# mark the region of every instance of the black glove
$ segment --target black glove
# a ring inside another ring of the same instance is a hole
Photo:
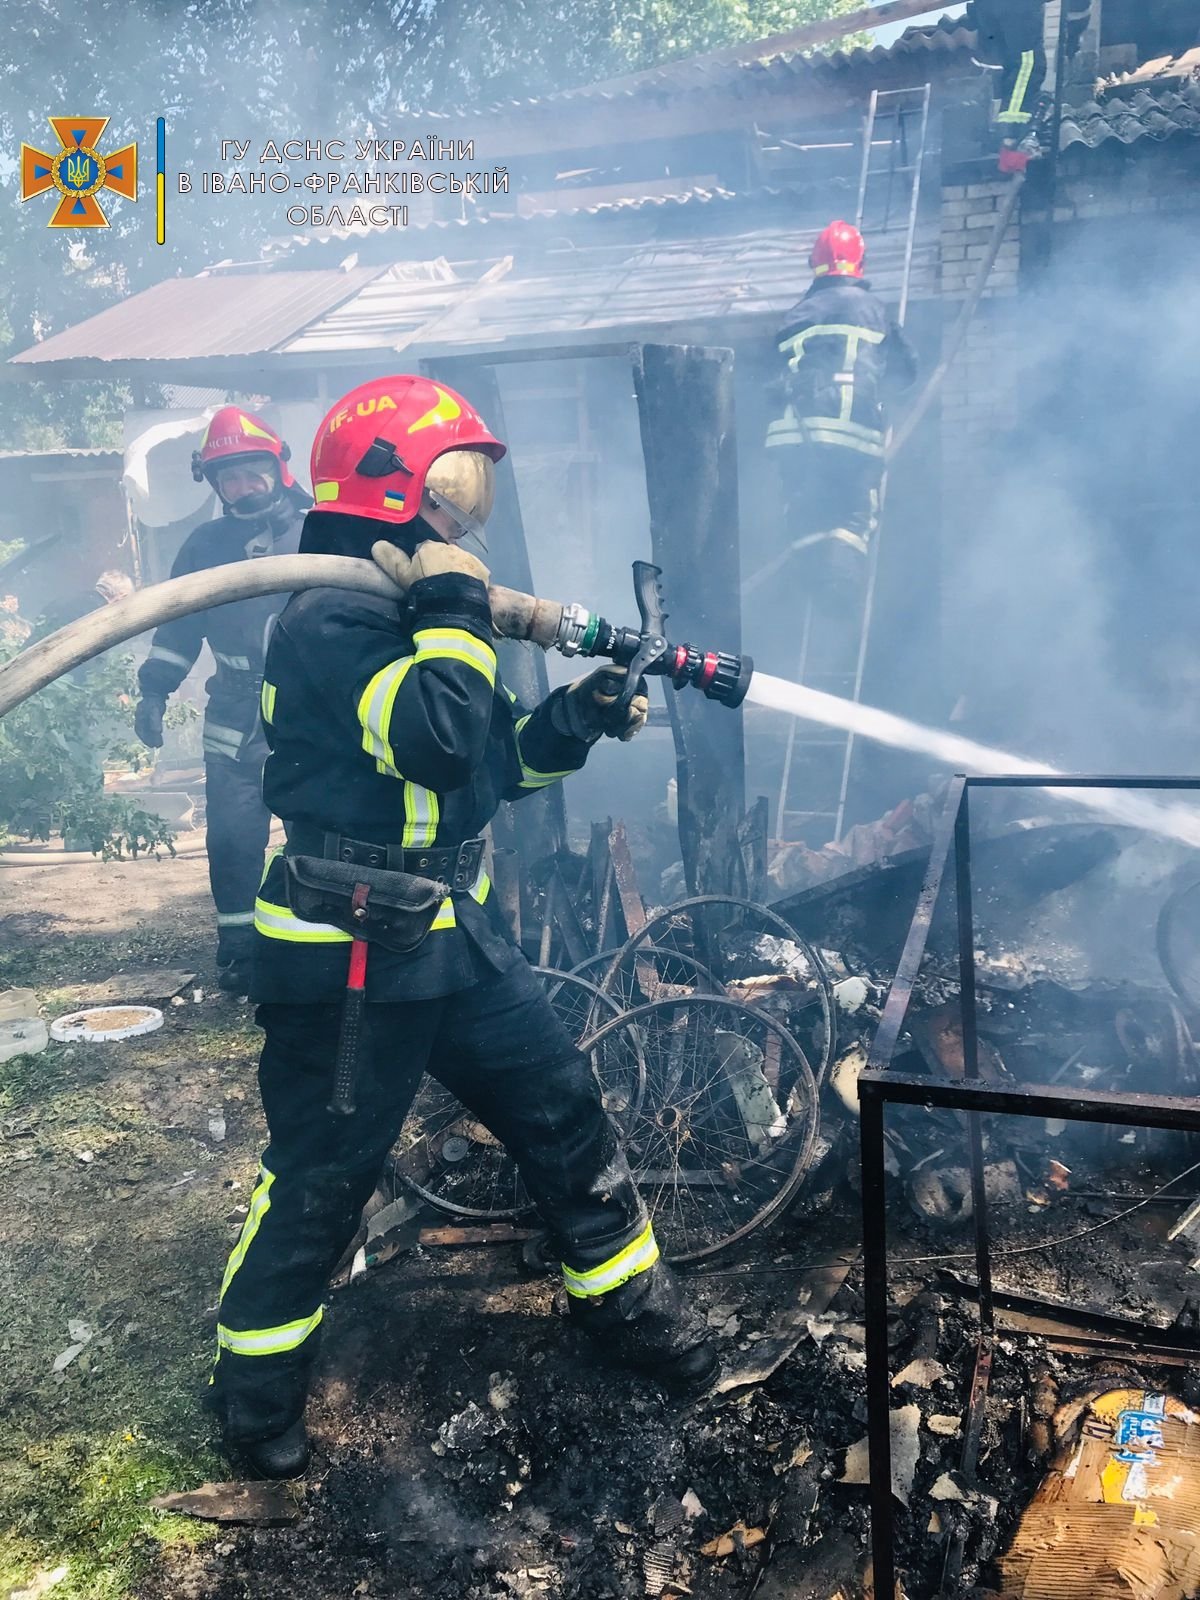
[[[610,664],[597,669],[569,685],[565,693],[556,699],[551,709],[551,721],[556,730],[591,744],[603,735],[629,741],[647,722],[649,707],[647,686],[644,679],[640,680],[630,704],[623,712],[615,712],[616,702],[622,691],[627,668]]]
[[[136,705],[134,719],[134,729],[136,737],[148,748],[160,748],[163,743],[163,722],[166,706],[166,698],[161,696],[144,696]]]

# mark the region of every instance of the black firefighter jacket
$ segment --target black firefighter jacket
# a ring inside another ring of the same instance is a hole
[[[830,444],[882,459],[884,449],[885,399],[908,388],[915,379],[918,364],[907,338],[865,280],[833,276],[818,278],[789,313],[776,341],[786,365],[781,384],[785,407],[782,415],[768,426],[767,446]]]
[[[554,729],[549,710],[560,689],[530,713],[517,704],[498,678],[486,588],[475,578],[448,573],[417,582],[402,603],[362,594],[319,589],[292,596],[272,634],[262,693],[263,719],[271,752],[264,770],[264,802],[293,832],[297,823],[360,840],[415,848],[452,846],[479,835],[504,799],[516,800],[582,767],[589,745]],[[502,972],[519,958],[493,902],[483,870],[470,890],[446,898],[424,943],[405,956],[371,944],[367,980],[368,1003],[430,999],[472,986],[488,968]],[[288,907],[284,863],[278,851],[269,861],[256,905],[255,1000],[318,1004],[338,999],[346,984],[350,938],[334,927],[302,921]]]
[[[190,672],[207,638],[217,668],[206,684],[208,697],[203,735],[204,754],[237,758],[247,751],[258,731],[259,701],[267,637],[286,597],[269,595],[216,607],[170,621],[155,631],[150,650],[137,675],[143,696],[170,696]],[[250,520],[225,516],[200,524],[189,534],[172,565],[171,578],[260,556],[296,554],[308,498],[301,490],[288,491],[286,510]]]

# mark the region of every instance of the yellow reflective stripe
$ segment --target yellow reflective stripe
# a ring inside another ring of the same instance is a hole
[[[998,116],[998,121],[1029,121],[1031,114],[1022,110],[1025,97],[1030,85],[1036,58],[1034,51],[1028,50],[1022,52],[1021,63],[1008,107]]]
[[[515,723],[514,734],[516,749],[524,780],[518,786],[523,789],[535,790],[562,780],[571,775],[578,769],[574,768],[552,773],[544,773],[530,767],[526,763],[521,749],[520,734],[530,719],[530,714],[526,714]]]
[[[295,1349],[317,1328],[323,1318],[323,1307],[319,1307],[313,1315],[272,1328],[248,1330],[232,1330],[218,1323],[218,1343],[221,1348],[238,1355],[253,1356],[279,1354]]]
[[[338,500],[341,486],[336,482],[319,482],[314,485],[314,499],[317,504]]]
[[[272,863],[284,853],[283,846],[272,847],[267,853],[262,874],[258,888],[261,890],[266,881]]]
[[[296,917],[290,908],[258,898],[255,903],[254,925],[257,932],[268,938],[305,943],[352,943],[352,935],[331,925],[309,922]]]
[[[270,1208],[270,1190],[277,1176],[260,1164],[258,1182],[251,1196],[250,1205],[236,1244],[229,1258],[221,1284],[219,1300],[223,1298],[230,1282],[241,1265],[266,1213]]]
[[[820,337],[840,337],[846,340],[848,356],[852,346],[855,354],[859,343],[882,344],[887,333],[856,325],[844,324],[826,324],[804,329],[780,341],[778,347],[781,353],[786,355],[790,351],[794,352],[789,359],[789,366],[796,368],[804,354],[803,348],[809,339]],[[852,365],[852,361],[848,359],[846,365]]]
[[[804,442],[809,443],[833,445],[854,450],[874,458],[882,458],[884,448],[880,445],[872,444],[832,430],[811,429],[806,431]]]
[[[389,740],[390,722],[397,693],[414,662],[414,657],[405,657],[388,664],[372,677],[360,696],[357,709],[358,720],[363,728],[362,749],[376,759],[378,770],[399,778],[403,775],[396,768],[394,754]]]
[[[454,659],[472,666],[484,676],[490,685],[494,686],[496,675],[496,656],[493,647],[466,630],[456,628],[421,629],[413,635],[417,648],[415,659],[419,663],[440,659]]]
[[[351,943],[351,935],[333,926],[305,921],[297,917],[289,908],[258,898],[255,904],[254,924],[257,931],[265,937],[299,943]],[[442,903],[431,926],[431,931],[440,931],[458,925],[452,899],[448,896]],[[485,902],[490,892],[492,882],[482,869],[469,892],[479,905]],[[268,871],[271,861],[283,850],[277,849],[268,860]]]
[[[277,692],[276,686],[264,680],[262,687],[260,704],[263,721],[269,724],[273,723],[274,714]]]
[[[435,792],[406,780],[403,793],[405,820],[401,841],[404,848],[431,846],[435,841],[440,812],[438,797]]]
[[[659,1248],[653,1232],[652,1223],[648,1222],[644,1230],[634,1241],[608,1260],[595,1267],[582,1272],[575,1271],[563,1263],[562,1270],[567,1292],[576,1297],[586,1297],[604,1294],[620,1286],[633,1277],[647,1270],[659,1259]]]
[[[457,920],[452,898],[448,896],[442,903],[431,926],[431,931],[438,931],[457,926]],[[481,870],[475,882],[468,892],[477,903],[483,904],[490,892],[491,884],[488,875]]]

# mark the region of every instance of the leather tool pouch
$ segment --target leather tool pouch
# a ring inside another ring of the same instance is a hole
[[[402,872],[375,868],[305,855],[286,855],[285,859],[288,906],[302,920],[330,924],[356,937],[403,955],[416,949],[427,936],[440,907],[450,891],[444,882]],[[356,915],[351,901],[356,887],[361,884],[370,889],[361,915]]]

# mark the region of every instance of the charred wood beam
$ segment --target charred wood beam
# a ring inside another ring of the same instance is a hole
[[[635,353],[634,374],[645,463],[653,558],[664,571],[664,591],[672,625],[686,636],[718,640],[722,649],[740,653],[740,571],[732,351],[690,346],[648,344]],[[676,749],[681,850],[689,893],[738,894],[743,884],[737,828],[744,811],[744,748],[741,712],[717,717],[701,696],[683,697],[666,690]]]

